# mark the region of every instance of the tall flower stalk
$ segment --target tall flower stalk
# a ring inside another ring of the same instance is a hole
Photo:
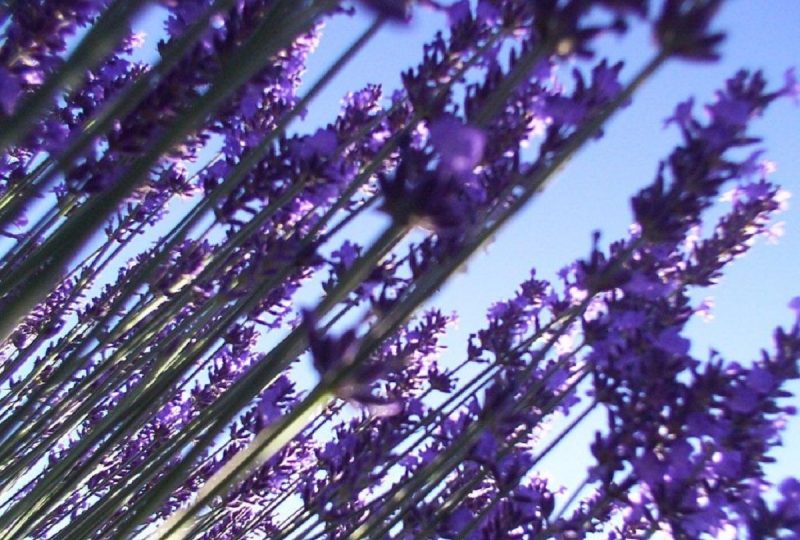
[[[43,1],[0,8],[0,149],[0,248],[0,538],[116,539],[129,538],[420,538],[581,538],[596,532],[627,539],[664,531],[681,538],[740,533],[755,538],[800,533],[795,479],[780,484],[782,500],[770,506],[762,496],[771,485],[763,472],[785,416],[793,413],[784,384],[799,377],[800,325],[776,330],[774,348],[750,365],[691,356],[685,325],[705,308],[691,305],[696,291],[715,283],[727,265],[772,231],[770,219],[785,207],[787,193],[771,182],[759,148],[742,158],[742,149],[757,143],[747,126],[775,101],[799,93],[791,73],[781,88],[772,88],[760,73],[739,72],[728,80],[702,119],[686,101],[670,119],[683,139],[659,166],[656,179],[631,199],[635,220],[630,235],[567,266],[553,283],[531,274],[513,297],[490,308],[485,328],[472,334],[462,349],[444,345],[455,320],[429,304],[437,291],[546,187],[580,150],[600,138],[609,120],[623,111],[660,68],[671,61],[714,61],[724,36],[712,26],[719,0],[666,0],[655,9],[645,0],[490,0],[445,2],[365,1],[352,6],[332,0]],[[299,120],[329,82],[385,29],[419,15],[422,8],[442,11],[450,26],[425,45],[420,63],[402,74],[402,88],[389,96],[375,84],[352,90],[328,124],[308,129]],[[596,434],[582,489],[565,494],[542,468],[572,432],[600,414],[606,416],[605,430]],[[356,9],[374,20],[305,92],[300,92],[307,58],[324,38],[324,22]],[[596,58],[599,37],[625,34],[631,25],[649,25],[658,45],[653,57],[627,80],[620,64]],[[130,28],[139,15],[159,19],[166,32],[152,64],[132,59],[142,38]],[[705,238],[697,227],[725,191],[731,206]],[[313,298],[306,310],[295,307],[300,298]],[[569,79],[558,68],[572,65]]]

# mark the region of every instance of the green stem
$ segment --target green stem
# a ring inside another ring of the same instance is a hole
[[[433,488],[454,468],[458,465],[481,434],[491,423],[495,417],[486,415],[471,423],[459,437],[451,443],[447,450],[438,456],[405,482],[397,485],[385,497],[391,504],[386,504],[372,515],[369,520],[350,533],[348,538],[354,540],[373,537],[382,538],[404,514],[404,510],[426,495],[426,486]],[[531,375],[536,366],[549,352],[561,335],[561,330],[548,339],[547,343],[539,350],[527,368],[519,376],[523,379]],[[558,362],[535,383],[529,391],[529,395],[534,395],[542,388],[549,376],[557,370],[563,362]],[[563,327],[565,330],[589,302],[584,302],[581,308],[573,311]],[[399,509],[400,513],[390,517]],[[369,536],[376,532],[376,536]]]
[[[590,406],[573,419],[544,449],[539,452],[530,465],[530,470],[535,466],[587,417],[598,405],[598,401],[593,401]],[[513,486],[510,482],[506,482],[493,497],[491,501],[473,518],[469,524],[459,531],[458,536],[462,538],[468,538],[473,531],[481,524],[485,516],[505,497],[511,492]],[[468,489],[464,494],[445,501],[444,506],[454,506],[460,503],[468,493]],[[498,454],[498,459],[505,457],[510,451],[514,443],[510,442],[505,446],[504,450]],[[482,478],[486,476],[486,472],[482,472],[470,479],[469,483],[474,486]],[[425,536],[416,536],[415,539],[423,540]]]
[[[180,349],[169,357],[161,367],[163,374],[151,381],[144,381],[138,391],[126,395],[117,407],[102,419],[90,436],[86,435],[77,441],[68,454],[55,464],[47,477],[4,515],[8,521],[14,523],[14,527],[7,527],[5,531],[11,538],[17,530],[29,531],[45,517],[44,510],[48,507],[54,507],[61,503],[72,488],[77,485],[97,464],[104,451],[112,447],[118,440],[144,423],[143,419],[150,410],[158,406],[166,398],[165,385],[169,383],[175,375],[174,366],[170,369],[170,363],[175,364],[185,350]],[[11,472],[23,466],[33,458],[27,455],[23,461],[14,464]],[[93,453],[87,460],[85,453],[96,446]],[[185,343],[191,342],[191,337],[187,336]],[[89,403],[86,407],[91,408],[93,404]],[[203,321],[199,321],[200,328]]]
[[[187,533],[197,512],[209,501],[215,497],[222,495],[229,486],[240,480],[272,457],[307,426],[308,421],[321,410],[325,408],[333,398],[333,394],[321,387],[317,387],[303,402],[301,406],[296,408],[284,419],[258,434],[246,449],[237,453],[227,464],[213,475],[202,487],[192,505],[175,513],[156,533],[156,538],[167,540],[176,540],[188,538]],[[117,538],[123,538],[118,532]]]
[[[233,6],[233,0],[215,0],[214,4],[205,11],[175,39],[168,42],[160,61],[149,70],[137,78],[84,123],[81,132],[70,138],[65,149],[56,157],[47,157],[35,170],[15,184],[10,191],[5,194],[0,204],[0,231],[13,220],[23,209],[33,195],[46,191],[50,182],[59,172],[64,173],[72,163],[82,155],[95,139],[112,128],[115,122],[133,112],[145,98],[181,60],[194,44],[201,38],[212,16]]]
[[[11,298],[0,320],[0,342],[5,341],[21,318],[46,295],[46,291],[61,278],[62,269],[122,201],[133,192],[147,175],[152,164],[225,101],[224,100],[262,68],[265,61],[311,25],[326,6],[332,5],[332,0],[322,0],[318,8],[309,10],[296,17],[288,17],[276,26],[275,21],[269,17],[262,21],[249,39],[240,48],[235,60],[228,61],[205,94],[198,98],[193,106],[166,128],[164,134],[133,162],[127,172],[127,178],[112,185],[102,196],[89,201],[20,266],[14,270],[4,285],[5,295],[9,295],[18,284],[23,284],[22,289]],[[49,271],[41,272],[46,265]]]
[[[252,399],[266,386],[301,352],[305,345],[305,330],[301,328],[295,330],[221,396],[217,401],[207,408],[153,458],[133,483],[119,489],[107,500],[83,516],[79,521],[92,524],[94,515],[106,515],[104,508],[120,507],[135,494],[140,486],[154,476],[172,455],[189,442],[194,442],[194,447],[182,457],[180,461],[167,472],[137,506],[130,509],[125,522],[137,523],[156,509],[158,505],[183,478],[187,470],[224,427],[235,417],[242,404]],[[339,284],[331,290],[317,309],[317,317],[323,317],[332,306],[341,301],[349,294],[352,283],[358,284],[402,236],[405,230],[401,227],[389,227],[373,246],[349,271]],[[240,308],[242,313],[252,308],[251,304],[259,298],[261,291],[257,289]],[[240,313],[234,312],[229,315],[230,320],[236,318]]]
[[[244,177],[247,172],[263,157],[275,138],[285,131],[290,122],[313,100],[326,85],[357,53],[375,34],[383,24],[383,20],[379,18],[344,52],[291,111],[285,115],[273,130],[261,142],[258,147],[249,152],[237,166],[233,172],[217,190],[190,213],[184,219],[173,232],[155,260],[147,264],[147,270],[151,270],[165,254],[188,234],[189,230],[212,208],[214,204],[233,189]],[[248,232],[255,231],[260,224],[264,223],[280,208],[302,189],[304,183],[298,182],[259,213],[259,215],[254,219],[228,243],[224,249],[215,253],[216,260],[224,258],[228,254],[247,237]],[[136,284],[129,284],[114,304],[119,306],[138,285],[138,279]],[[209,275],[216,266],[210,263],[204,275]],[[144,276],[150,272],[140,270],[139,275]],[[109,311],[113,313],[116,309],[112,307]]]
[[[128,29],[128,23],[134,16],[150,0],[117,0],[104,11],[91,27],[88,32],[64,63],[59,71],[49,76],[37,90],[21,104],[18,110],[0,124],[0,153],[4,153],[9,147],[24,137],[52,103],[58,91],[65,88],[68,95],[78,89],[80,83],[85,73],[98,65],[119,41]]]

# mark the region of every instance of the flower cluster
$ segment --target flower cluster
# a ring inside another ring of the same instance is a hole
[[[699,116],[692,100],[681,103],[666,123],[680,132],[680,142],[660,165],[655,179],[631,199],[635,222],[628,236],[603,247],[597,233],[590,255],[565,266],[552,281],[533,269],[509,300],[495,302],[462,345],[452,331],[460,317],[435,307],[435,293],[542,190],[576,152],[600,138],[608,120],[631,103],[639,87],[667,61],[717,59],[723,35],[712,27],[718,0],[665,0],[653,15],[646,0],[364,0],[352,6],[335,0],[233,0],[93,1],[37,0],[0,7],[0,489],[0,539],[245,538],[479,539],[640,538],[660,531],[678,538],[726,537],[769,538],[800,534],[800,484],[792,477],[775,486],[765,467],[793,408],[786,383],[800,378],[800,322],[774,330],[774,346],[749,364],[725,359],[716,351],[702,361],[691,348],[687,324],[710,308],[695,299],[758,240],[777,237],[773,216],[786,208],[788,194],[768,177],[772,170],[748,125],[778,100],[799,96],[793,72],[774,90],[761,72],[736,72]],[[412,21],[421,9],[435,10],[448,24],[424,46],[419,64],[403,72],[396,92],[372,84],[348,93],[323,126],[297,122],[320,91],[382,28]],[[303,85],[307,57],[321,44],[326,21],[363,12],[374,21],[309,89]],[[548,473],[547,462],[579,427],[597,421],[601,427],[588,444],[584,483],[570,491]],[[637,75],[629,78],[622,62],[597,57],[603,35],[624,36],[632,25],[649,27],[658,49]],[[164,28],[156,45],[130,26],[142,18]],[[700,226],[715,210],[716,222],[705,235]]]

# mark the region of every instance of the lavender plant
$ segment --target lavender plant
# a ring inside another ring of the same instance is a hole
[[[436,1],[370,0],[351,5],[334,0],[40,0],[0,6],[0,248],[0,538],[396,539],[615,538],[781,538],[800,537],[800,482],[790,477],[775,488],[765,469],[786,418],[796,412],[785,384],[799,377],[800,323],[775,330],[774,344],[749,364],[692,354],[685,326],[706,308],[693,300],[760,238],[772,235],[772,217],[785,208],[787,193],[773,183],[749,125],[776,101],[800,95],[791,71],[781,85],[770,85],[760,72],[740,71],[727,80],[702,115],[691,101],[679,103],[668,122],[681,139],[658,166],[655,178],[630,199],[635,221],[628,236],[594,248],[548,281],[533,271],[510,299],[493,304],[482,327],[458,348],[445,343],[456,317],[432,305],[431,297],[549,183],[579,150],[601,138],[606,124],[666,62],[714,62],[724,35],[714,27],[720,0],[522,0]],[[311,127],[299,121],[310,103],[383,26],[410,21],[423,8],[444,12],[450,25],[425,46],[420,63],[402,74],[402,88],[388,95],[376,84],[351,91],[326,125]],[[325,21],[368,11],[375,20],[307,90],[300,91],[307,57],[323,41]],[[582,485],[568,492],[547,474],[546,464],[570,433],[588,423],[597,427]],[[622,64],[597,57],[598,39],[611,33],[623,38],[631,25],[649,26],[659,48],[633,77],[623,78]],[[130,29],[139,16],[159,17],[166,31],[152,63],[135,59],[143,38]],[[698,228],[704,218],[718,220],[706,235]]]

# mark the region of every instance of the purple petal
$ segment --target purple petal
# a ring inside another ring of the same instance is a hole
[[[466,125],[454,117],[443,117],[431,123],[430,130],[430,141],[441,157],[441,166],[444,171],[457,175],[470,172],[481,161],[486,141],[486,137],[483,131],[477,128]]]
[[[21,87],[17,78],[5,68],[0,67],[0,106],[6,115],[11,115],[13,112],[20,95]]]

